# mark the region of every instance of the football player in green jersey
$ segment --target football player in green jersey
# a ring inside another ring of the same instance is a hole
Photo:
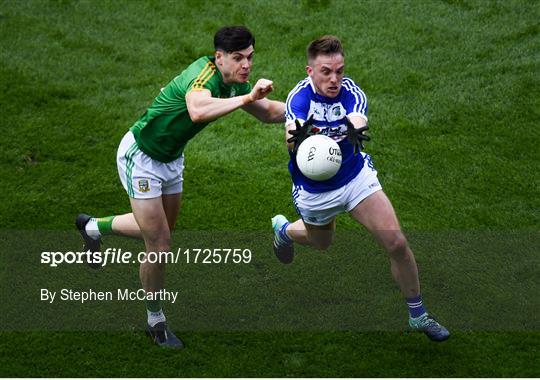
[[[100,236],[111,234],[139,238],[144,240],[147,252],[169,252],[171,247],[171,231],[174,227],[181,204],[184,161],[183,151],[188,141],[204,128],[208,123],[240,108],[266,123],[283,123],[285,119],[285,104],[281,102],[267,99],[267,95],[273,91],[273,82],[267,79],[259,79],[252,88],[248,81],[253,61],[255,39],[247,28],[240,26],[220,28],[214,36],[215,55],[200,57],[163,88],[152,104],[126,134],[120,144],[117,155],[117,164],[120,178],[130,200],[132,212],[128,214],[98,218],[83,214],[77,216],[76,225],[84,240],[84,249],[89,252],[89,265],[96,268],[101,267],[100,246]],[[148,298],[146,302],[148,319],[147,332],[158,345],[182,349],[184,343],[169,330],[160,300]],[[140,279],[146,294],[157,294],[164,289],[164,275],[165,263],[141,262],[140,267]]]

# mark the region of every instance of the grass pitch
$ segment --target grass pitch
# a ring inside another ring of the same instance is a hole
[[[149,345],[140,330],[115,332],[100,331],[0,331],[0,376],[171,376],[226,376],[540,377],[537,358],[540,339],[537,303],[526,294],[538,294],[539,163],[540,75],[539,29],[540,7],[536,2],[438,1],[416,2],[275,1],[267,2],[53,1],[0,1],[1,66],[0,217],[3,238],[12,231],[72,231],[75,214],[84,211],[101,216],[127,212],[130,203],[117,178],[115,159],[117,145],[125,132],[146,108],[160,88],[200,55],[212,53],[212,35],[224,24],[246,24],[257,38],[253,80],[262,77],[274,80],[276,90],[271,98],[284,100],[289,90],[304,76],[306,43],[326,33],[340,36],[346,49],[346,71],[368,94],[371,142],[367,146],[405,230],[442,236],[462,231],[479,235],[479,244],[443,268],[437,258],[452,251],[451,243],[425,251],[417,240],[419,266],[428,308],[436,304],[441,321],[451,321],[452,339],[441,345],[432,344],[422,335],[398,332],[406,327],[406,311],[392,283],[384,256],[367,256],[366,272],[355,262],[359,278],[373,278],[376,311],[403,320],[394,330],[364,331],[361,325],[352,331],[289,331],[272,328],[255,331],[183,331],[181,325],[174,325],[189,347],[181,353],[166,352]],[[240,111],[211,124],[187,146],[184,203],[177,225],[178,230],[269,234],[270,217],[279,212],[294,218],[282,125],[263,125]],[[280,278],[284,293],[310,269],[337,268],[345,256],[337,244],[323,259],[318,252],[303,249],[292,272],[274,263],[271,252],[257,251],[259,265],[265,265],[265,275]],[[532,245],[522,251],[509,249],[502,267],[493,257],[493,236],[533,236]],[[338,218],[338,229],[365,239],[367,234],[344,214]],[[7,265],[1,265],[2,303],[7,305],[13,282]],[[465,316],[485,320],[493,329],[464,329]],[[2,263],[10,262],[9,239],[2,239]],[[475,304],[493,301],[485,316],[475,312]],[[17,246],[23,255],[37,255],[23,239]],[[58,279],[59,273],[43,266],[38,275]],[[124,269],[123,276],[137,282],[137,269]],[[504,273],[513,285],[498,293]],[[506,310],[508,298],[524,308]],[[197,279],[204,283],[205,271],[196,266]],[[511,314],[524,315],[522,327],[512,318]],[[190,279],[189,269],[175,276]],[[96,276],[96,282],[108,278],[105,272]],[[261,280],[255,272],[245,281]],[[500,307],[500,323],[493,322]],[[339,272],[332,286],[339,286]]]

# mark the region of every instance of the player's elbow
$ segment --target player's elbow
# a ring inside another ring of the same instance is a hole
[[[279,113],[274,114],[272,120],[273,123],[281,123],[285,122],[285,114],[283,113],[277,112]]]
[[[280,123],[285,122],[285,112],[284,103],[276,101],[269,101],[269,100],[264,103],[264,108],[259,112],[255,116],[261,121],[265,123]]]
[[[195,123],[200,123],[206,120],[206,114],[202,100],[196,97],[198,94],[189,93],[186,97],[186,106],[190,119]]]
[[[191,110],[188,106],[188,110],[189,116],[193,123],[200,123],[204,121],[205,121],[205,117],[204,113],[195,108],[191,108]]]
[[[281,102],[275,101],[271,102],[272,106],[271,115],[272,123],[282,123],[286,121],[285,114],[285,104]]]

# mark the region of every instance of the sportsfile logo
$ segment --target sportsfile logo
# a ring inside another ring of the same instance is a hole
[[[157,263],[186,264],[196,263],[207,264],[238,264],[242,263],[249,264],[252,258],[252,251],[248,248],[179,248],[175,251],[145,252],[141,251],[136,254],[129,251],[125,251],[120,248],[109,248],[102,252],[79,252],[69,251],[65,252],[45,251],[41,253],[41,263],[53,267],[57,267],[63,264],[96,264],[103,267],[109,264],[141,264],[148,263],[153,264]]]

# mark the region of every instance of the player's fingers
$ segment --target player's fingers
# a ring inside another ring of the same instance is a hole
[[[262,97],[266,96],[268,94],[273,91],[273,87],[272,84],[267,85],[269,86],[263,85],[259,85],[259,82],[257,86],[256,85],[256,90],[261,96]]]
[[[272,92],[273,88],[270,86],[271,87],[266,87],[261,89],[261,94],[263,94],[265,96],[271,92]]]
[[[268,87],[273,85],[273,82],[269,80],[265,79],[259,79],[256,84],[256,87],[258,87],[262,89],[264,89],[268,88]]]

